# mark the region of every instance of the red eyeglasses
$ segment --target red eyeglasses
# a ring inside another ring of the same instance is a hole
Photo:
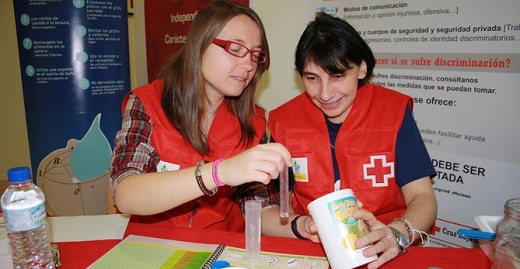
[[[227,52],[232,55],[241,58],[245,57],[249,52],[251,55],[251,61],[261,64],[265,63],[267,60],[267,53],[261,50],[250,49],[245,46],[244,45],[234,41],[228,40],[215,39],[211,42],[222,48]]]

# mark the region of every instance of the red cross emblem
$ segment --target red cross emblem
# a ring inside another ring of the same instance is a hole
[[[388,186],[388,179],[394,177],[394,162],[387,162],[385,155],[377,155],[375,156],[370,156],[370,163],[363,164],[364,179],[368,180],[372,180],[372,187],[383,187]]]

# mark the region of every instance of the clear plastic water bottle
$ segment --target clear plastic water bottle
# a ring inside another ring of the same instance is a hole
[[[47,216],[45,206],[45,198],[43,192],[32,181],[29,167],[16,167],[8,170],[8,178],[10,185],[1,197],[1,205],[3,213],[10,245],[13,264],[13,268],[55,268],[54,264],[47,220]]]

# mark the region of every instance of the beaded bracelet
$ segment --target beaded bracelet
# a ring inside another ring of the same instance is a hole
[[[226,185],[224,183],[220,181],[218,174],[218,167],[220,163],[223,159],[218,159],[213,163],[212,168],[212,176],[215,183],[215,184],[219,187]]]
[[[195,175],[197,182],[198,185],[201,190],[205,195],[212,196],[216,194],[218,190],[218,187],[212,190],[209,190],[204,184],[201,174],[200,170],[200,166],[206,163],[204,160],[202,160],[198,162],[197,163],[195,171]]]
[[[408,236],[411,244],[412,243],[413,243],[415,239],[414,230],[410,223],[404,218],[394,218],[389,224],[389,225],[395,222],[401,222],[404,226],[408,234]]]
[[[415,232],[417,232],[421,241],[420,246],[426,246],[429,244],[430,240],[428,233],[418,230],[414,229],[412,225],[404,218],[397,218],[392,220],[389,224],[389,225],[393,223],[398,221],[403,223],[404,226],[407,231],[410,241],[411,245],[415,240]],[[425,238],[422,237],[424,236]]]

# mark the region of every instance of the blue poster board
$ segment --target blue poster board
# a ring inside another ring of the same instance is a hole
[[[39,1],[23,0],[14,0],[15,15],[23,89],[33,177],[44,191],[47,199],[47,209],[51,215],[66,215],[106,213],[108,178],[108,171],[113,141],[116,133],[121,128],[121,103],[124,96],[130,89],[127,13],[126,0],[102,1],[68,0]]]

